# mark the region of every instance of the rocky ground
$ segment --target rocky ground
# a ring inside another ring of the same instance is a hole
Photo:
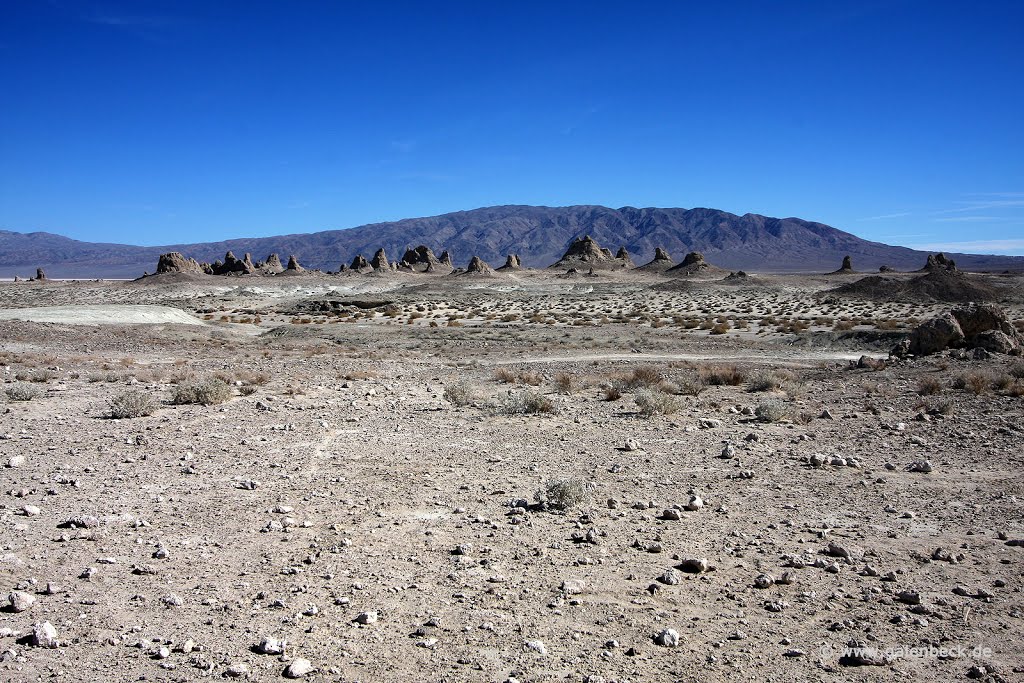
[[[640,276],[561,277],[524,273],[501,278],[299,276],[292,278],[172,277],[138,283],[60,282],[0,284],[0,359],[4,369],[0,445],[0,678],[12,681],[189,681],[203,679],[350,681],[620,681],[1020,680],[1024,674],[1023,519],[1024,359],[959,351],[880,362],[899,338],[948,307],[940,302],[890,303],[834,297],[840,276],[665,283]],[[1002,306],[1019,330],[1024,316],[1020,284],[1006,279]],[[55,305],[76,307],[74,322],[50,322]],[[114,420],[111,410],[152,414]]]

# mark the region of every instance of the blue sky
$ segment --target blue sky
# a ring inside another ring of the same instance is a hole
[[[322,230],[499,204],[707,207],[818,220],[870,239],[933,249],[1024,254],[1024,2],[679,2],[350,2],[0,0],[0,228],[21,231],[46,230],[85,240],[161,244]]]

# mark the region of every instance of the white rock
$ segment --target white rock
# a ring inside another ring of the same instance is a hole
[[[26,457],[22,455],[17,455],[10,458],[7,463],[7,467],[12,468],[16,468],[24,465],[27,461]]]
[[[30,641],[31,645],[35,647],[50,648],[54,648],[58,646],[57,632],[54,626],[48,621],[35,624]]]
[[[34,505],[29,504],[22,507],[21,511],[25,516],[32,517],[37,516],[41,513],[41,509]]]
[[[378,613],[375,611],[365,611],[360,613],[356,616],[355,621],[360,624],[367,625],[375,623],[378,621]]]
[[[225,676],[237,678],[247,676],[249,672],[249,666],[244,663],[233,663],[226,669]]]
[[[657,580],[666,585],[678,585],[681,580],[679,575],[676,571],[669,569],[659,576]]]
[[[684,507],[688,511],[698,511],[704,506],[704,502],[700,496],[696,495],[691,495],[688,500]]]
[[[176,595],[172,593],[165,596],[161,598],[161,602],[168,607],[180,607],[183,603],[183,599]]]
[[[311,662],[308,659],[297,657],[289,664],[284,671],[285,678],[295,679],[304,677],[313,672],[314,668]]]
[[[679,642],[679,634],[673,629],[664,629],[656,635],[654,640],[655,644],[665,647],[674,648],[678,646]]]
[[[708,571],[710,567],[708,560],[705,558],[693,558],[682,560],[679,565],[679,568],[685,571],[693,573],[703,573]]]
[[[29,610],[37,599],[30,594],[23,591],[15,590],[8,595],[7,601],[10,611],[18,613]]]
[[[283,653],[288,642],[283,639],[281,640],[268,636],[263,638],[257,646],[257,650],[262,654],[279,655]]]
[[[545,646],[543,642],[539,640],[532,640],[524,642],[524,648],[536,652],[541,655],[546,655],[547,651]]]

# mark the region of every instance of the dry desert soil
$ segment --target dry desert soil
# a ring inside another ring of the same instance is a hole
[[[742,280],[666,280],[635,274],[566,277],[525,271],[491,277],[300,275],[289,277],[156,276],[135,282],[10,282],[0,284],[0,645],[0,679],[7,681],[278,681],[290,676],[313,681],[846,681],[1021,680],[1024,675],[1024,423],[1024,361],[1018,357],[949,352],[904,360],[886,359],[895,341],[951,304],[932,301],[883,302],[829,293],[851,276],[759,276]],[[989,275],[1010,320],[1024,326],[1024,279]]]

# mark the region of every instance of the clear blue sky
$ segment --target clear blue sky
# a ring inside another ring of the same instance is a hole
[[[682,206],[808,218],[888,243],[1024,254],[1024,2],[859,1],[855,2],[350,2],[0,0],[0,229],[54,232],[85,240],[156,244],[323,230],[498,204]]]

